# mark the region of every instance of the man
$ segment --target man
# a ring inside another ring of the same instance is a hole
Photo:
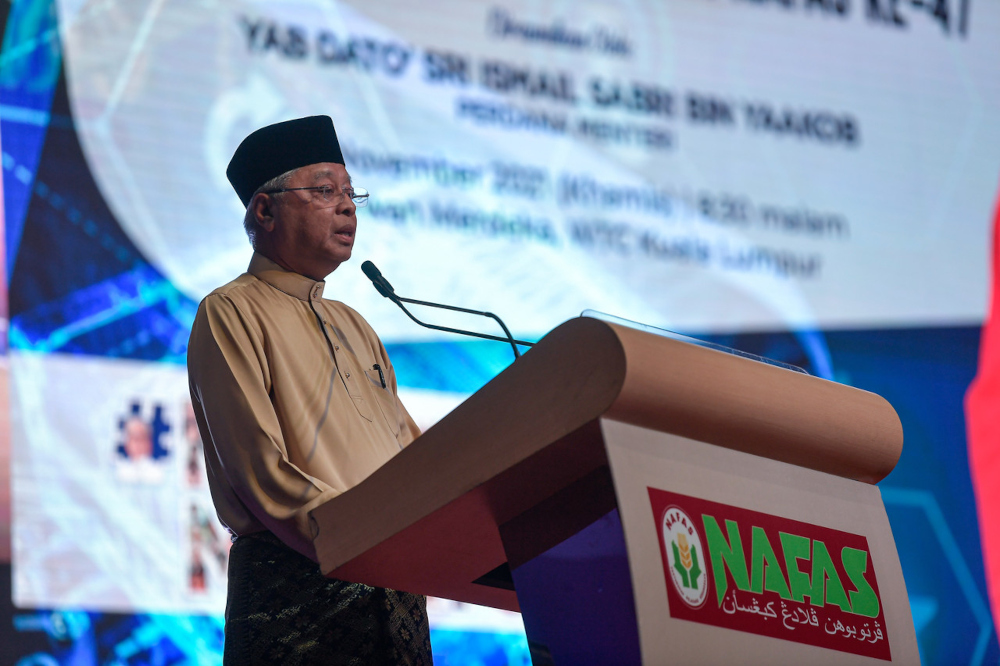
[[[209,484],[219,517],[235,536],[230,559],[224,663],[229,664],[423,664],[431,661],[424,597],[326,579],[319,573],[308,511],[362,481],[420,433],[397,397],[395,375],[383,345],[364,319],[342,303],[323,299],[324,278],[350,257],[357,227],[356,208],[368,195],[353,188],[330,117],[316,116],[275,124],[253,132],[239,145],[226,172],[247,210],[244,224],[255,251],[247,273],[213,292],[201,303],[192,330],[188,355],[191,397],[204,445]]]

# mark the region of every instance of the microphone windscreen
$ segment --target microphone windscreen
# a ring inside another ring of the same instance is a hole
[[[390,298],[390,294],[393,290],[388,284],[375,265],[371,261],[365,260],[361,266],[362,270],[367,277],[372,281],[373,285],[380,294],[385,297]]]
[[[367,260],[362,263],[361,268],[365,275],[374,282],[382,278],[380,271],[377,268],[370,260]]]

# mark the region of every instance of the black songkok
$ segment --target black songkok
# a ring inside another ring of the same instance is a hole
[[[269,125],[257,130],[245,138],[236,150],[226,171],[227,177],[245,206],[249,205],[253,193],[267,181],[288,171],[308,165],[325,162],[345,164],[343,156],[332,120],[329,116],[312,116]]]

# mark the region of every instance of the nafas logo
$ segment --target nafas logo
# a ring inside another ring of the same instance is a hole
[[[662,519],[662,536],[664,548],[668,552],[671,563],[670,570],[670,577],[675,589],[683,601],[694,609],[701,606],[707,599],[708,573],[704,566],[704,552],[703,543],[695,524],[685,512],[678,507],[672,506],[665,510]]]
[[[661,553],[669,617],[891,661],[889,634],[872,554],[865,536],[657,489],[648,488]]]

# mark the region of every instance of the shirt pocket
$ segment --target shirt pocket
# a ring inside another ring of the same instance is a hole
[[[359,413],[363,418],[370,422],[373,420],[373,414],[369,404],[365,399],[363,393],[358,385],[359,378],[356,371],[352,368],[345,368],[340,374],[348,393]]]
[[[383,388],[383,375],[379,373],[378,369],[373,367],[365,372],[372,392],[375,396],[375,401],[386,423],[389,427],[394,436],[398,436],[400,429],[399,419],[395,396],[386,388]]]

